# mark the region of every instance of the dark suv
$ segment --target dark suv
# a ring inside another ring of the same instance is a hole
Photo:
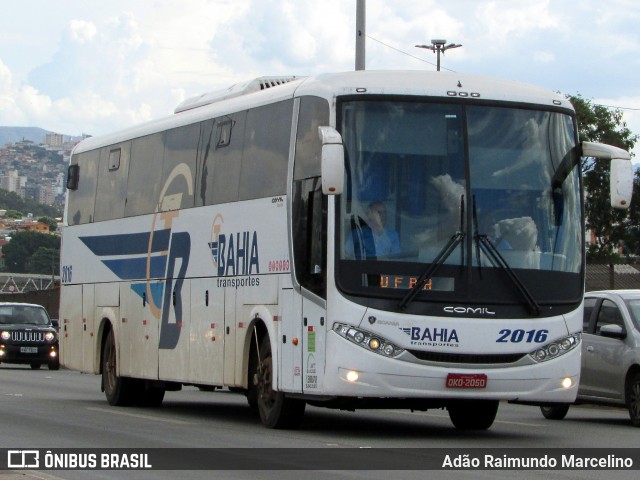
[[[60,366],[59,358],[58,335],[56,329],[56,321],[52,322],[46,310],[41,305],[21,303],[6,303],[0,302],[0,363],[29,364],[32,369],[39,369],[42,364],[47,364],[50,370],[58,370]]]

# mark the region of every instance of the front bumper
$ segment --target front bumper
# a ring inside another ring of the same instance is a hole
[[[59,362],[59,352],[57,344],[40,344],[36,345],[30,344],[25,344],[17,345],[4,343],[0,345],[0,363],[23,364],[55,364]]]
[[[571,403],[576,399],[580,377],[580,348],[576,348],[559,358],[536,364],[512,366],[505,365],[486,368],[470,365],[438,365],[423,363],[411,363],[388,358],[366,351],[331,333],[327,338],[328,350],[337,353],[327,358],[324,380],[325,393],[330,395],[355,397],[402,398],[478,399],[541,402]],[[445,388],[448,373],[473,374],[483,374],[487,376],[486,387],[481,389]],[[356,381],[349,380],[350,371],[357,371]],[[569,378],[571,383],[562,383]]]

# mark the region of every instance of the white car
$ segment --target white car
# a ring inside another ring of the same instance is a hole
[[[585,304],[582,343],[582,360],[580,384],[576,404],[585,403],[624,406],[628,409],[632,425],[640,428],[640,290],[609,290],[589,292],[585,293]],[[554,404],[540,407],[544,416],[549,419],[557,420],[564,419],[571,404]]]

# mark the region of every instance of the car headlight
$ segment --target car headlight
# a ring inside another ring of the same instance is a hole
[[[0,334],[0,338],[3,340],[9,340],[10,338],[10,332],[6,331],[2,331]]]
[[[368,350],[387,357],[395,357],[404,352],[404,349],[398,346],[378,335],[341,323],[334,323],[333,330],[342,337]]]
[[[55,333],[51,332],[47,332],[44,337],[46,342],[53,342],[55,339],[56,338]]]
[[[528,354],[537,362],[542,362],[556,358],[572,350],[580,344],[581,336],[580,332],[573,334],[548,344]]]

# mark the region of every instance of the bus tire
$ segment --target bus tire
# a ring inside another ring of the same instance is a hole
[[[451,421],[457,429],[464,430],[485,430],[491,427],[495,419],[498,409],[499,401],[495,400],[460,400],[450,402],[447,407]]]
[[[129,406],[133,405],[135,394],[135,380],[117,376],[117,361],[115,341],[113,333],[111,329],[107,335],[102,355],[102,387],[109,404],[113,406]]]
[[[157,386],[153,382],[145,380],[135,380],[139,389],[134,399],[135,405],[140,407],[155,408],[160,407],[163,401],[166,392],[165,388]]]
[[[565,418],[569,410],[570,406],[569,404],[556,404],[554,405],[550,405],[540,406],[541,413],[546,419],[553,420],[561,420]]]
[[[303,420],[306,402],[298,399],[288,398],[283,392],[279,392],[273,389],[273,371],[272,352],[269,338],[266,334],[261,342],[260,353],[260,361],[252,378],[256,381],[257,405],[261,420],[264,426],[268,428],[280,429],[295,428],[299,427]]]

